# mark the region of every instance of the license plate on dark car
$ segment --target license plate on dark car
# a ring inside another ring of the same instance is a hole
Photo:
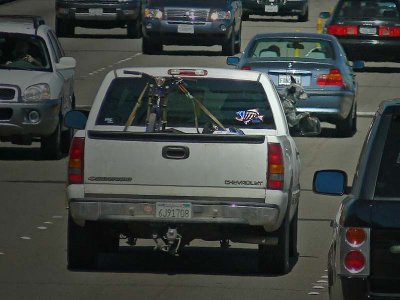
[[[360,26],[359,31],[360,34],[371,35],[373,35],[377,34],[377,28],[375,27],[370,27]]]

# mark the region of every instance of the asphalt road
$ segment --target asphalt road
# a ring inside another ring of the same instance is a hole
[[[230,249],[220,249],[217,243],[196,241],[187,250],[184,257],[174,258],[153,251],[150,243],[141,243],[133,249],[123,243],[119,254],[101,255],[98,270],[91,272],[73,272],[66,269],[66,223],[65,196],[66,158],[59,161],[40,161],[38,143],[28,148],[0,142],[0,299],[210,299],[328,299],[326,279],[327,253],[331,236],[330,220],[334,217],[341,198],[316,196],[311,191],[312,177],[315,170],[326,168],[339,168],[348,172],[351,181],[365,134],[371,121],[371,117],[358,117],[358,131],[353,138],[336,138],[332,133],[332,128],[325,127],[320,138],[296,138],[302,160],[301,193],[299,223],[299,258],[291,263],[291,272],[284,276],[259,276],[256,267],[256,247],[242,244],[233,244]],[[209,47],[182,47],[168,46],[161,56],[146,56],[141,53],[141,40],[126,39],[124,29],[100,30],[78,28],[76,38],[60,39],[67,54],[77,58],[76,91],[77,105],[91,105],[97,89],[106,73],[115,68],[127,66],[202,66],[225,67],[225,57],[221,55],[219,46]],[[395,97],[399,94],[400,64],[382,63],[367,63],[367,68],[356,76],[359,84],[358,113],[374,112],[381,100]],[[315,32],[317,13],[331,8],[332,0],[311,0],[310,22],[298,23],[292,18],[255,18],[243,23],[242,48],[255,33],[267,31],[297,31]],[[50,26],[54,26],[54,0],[17,0],[0,5],[0,14],[40,14]]]

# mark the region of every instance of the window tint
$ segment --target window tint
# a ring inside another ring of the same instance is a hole
[[[387,135],[380,166],[375,191],[375,197],[400,197],[400,115],[396,115],[392,118],[389,131]]]
[[[266,95],[262,86],[259,82],[221,79],[209,79],[204,78],[193,80],[186,80],[187,87],[191,94],[197,99],[225,126],[234,126],[240,128],[266,128],[275,129],[275,125]],[[113,125],[124,126],[146,84],[146,80],[141,78],[118,78],[113,81],[106,95],[97,118],[96,125]],[[201,127],[211,120],[202,110],[176,88],[172,88],[168,95],[167,127],[195,127],[195,110]],[[147,113],[149,91],[144,98],[133,125],[144,125]]]
[[[333,48],[330,41],[313,39],[302,39],[280,38],[267,38],[256,40],[253,46],[249,52],[249,57],[256,58],[299,58],[322,59],[334,59],[335,57]]]
[[[340,19],[372,19],[395,20],[399,20],[399,9],[397,1],[389,0],[361,0],[357,1],[343,1],[339,7],[337,11],[337,17]]]

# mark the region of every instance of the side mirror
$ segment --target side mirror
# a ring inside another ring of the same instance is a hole
[[[231,56],[229,57],[227,57],[226,61],[227,65],[237,66],[239,63],[240,59],[239,57]]]
[[[68,111],[64,118],[64,126],[70,128],[80,130],[85,128],[87,122],[87,118],[84,113],[81,112],[76,110]]]
[[[56,63],[56,68],[57,70],[61,70],[74,69],[76,66],[76,60],[72,57],[61,57],[59,63]]]
[[[347,175],[344,171],[338,170],[321,170],[316,172],[315,172],[313,180],[313,191],[316,193],[330,195],[342,195],[347,193]]]
[[[352,66],[353,70],[361,70],[365,68],[365,62],[361,60],[355,60],[357,61],[353,61],[353,65]]]
[[[331,17],[331,13],[329,12],[322,12],[319,14],[319,18],[323,19],[324,20],[329,19]]]

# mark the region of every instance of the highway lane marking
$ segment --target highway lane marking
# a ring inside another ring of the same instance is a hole
[[[325,287],[323,286],[316,286],[318,285],[311,287],[314,289],[325,289]]]
[[[308,295],[320,295],[320,293],[318,292],[309,292]]]
[[[25,236],[23,236],[19,238],[22,238],[20,239],[27,240],[31,240],[31,237]]]
[[[40,226],[38,227],[37,228],[37,229],[44,230],[45,230],[48,228],[44,226]]]
[[[46,224],[53,224],[53,222],[47,221],[42,223]]]
[[[0,255],[5,255],[5,253],[4,252],[0,252]]]
[[[55,215],[51,217],[54,219],[61,219],[64,217],[59,215]]]

